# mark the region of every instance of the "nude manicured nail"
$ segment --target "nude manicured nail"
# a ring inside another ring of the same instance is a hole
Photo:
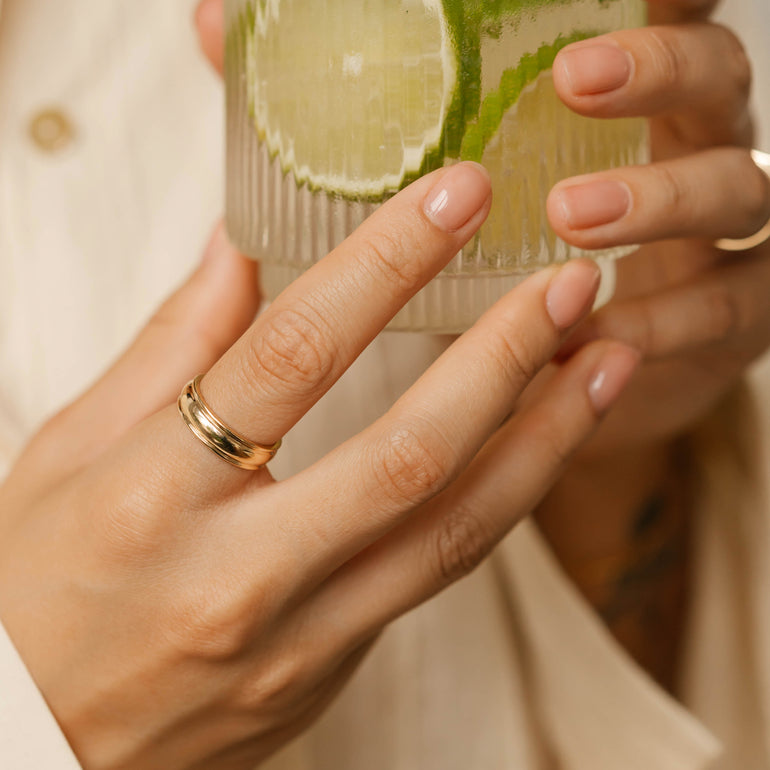
[[[483,207],[490,195],[490,182],[488,172],[479,164],[472,162],[464,162],[449,168],[425,198],[424,209],[426,216],[440,229],[450,233],[460,230]]]
[[[626,52],[615,46],[604,44],[590,44],[563,51],[560,57],[560,61],[572,92],[579,96],[605,93],[619,88],[628,82],[632,71],[632,60]]]
[[[625,389],[639,365],[641,360],[640,354],[635,350],[622,346],[614,346],[604,357],[597,368],[589,384],[588,394],[596,412],[600,415],[604,414],[616,401]]]
[[[585,184],[579,184],[560,188],[555,193],[556,201],[565,222],[571,230],[584,230],[621,220],[630,211],[632,204],[631,192],[625,184],[614,181],[598,181]]]
[[[562,267],[551,281],[546,294],[546,304],[547,310],[556,327],[560,329],[567,329],[574,325],[589,312],[594,302],[601,278],[601,272],[595,264],[584,261],[569,263]]]

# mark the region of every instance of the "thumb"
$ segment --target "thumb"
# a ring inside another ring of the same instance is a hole
[[[207,370],[251,324],[260,304],[257,265],[236,251],[227,238],[221,223],[214,232],[199,266],[181,287],[164,302],[128,349],[86,393],[50,421],[41,432],[34,454],[38,466],[50,451],[56,468],[61,470],[64,463],[71,471],[88,463],[141,420],[174,402],[186,381]]]

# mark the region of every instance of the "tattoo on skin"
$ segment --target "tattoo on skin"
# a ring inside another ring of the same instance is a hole
[[[664,687],[675,693],[689,598],[690,524],[697,479],[688,442],[673,443],[663,457],[651,451],[652,460],[620,458],[608,488],[601,490],[598,484],[606,480],[602,474],[598,483],[588,483],[579,475],[566,479],[535,513],[536,520],[566,573],[630,656]],[[564,513],[572,499],[578,502],[577,511],[566,517]]]
[[[674,689],[685,616],[688,572],[688,528],[680,494],[659,493],[647,500],[633,524],[629,549],[623,564],[618,564],[613,574],[608,574],[603,599],[596,608],[610,630],[629,652],[652,676],[669,689]]]

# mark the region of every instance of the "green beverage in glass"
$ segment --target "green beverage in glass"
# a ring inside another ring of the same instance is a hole
[[[628,119],[603,121],[581,117],[568,110],[556,96],[550,71],[557,52],[570,43],[616,29],[643,25],[645,18],[645,0],[226,0],[226,56],[228,121],[227,220],[230,236],[243,252],[260,260],[263,289],[271,299],[348,235],[382,202],[425,172],[462,160],[480,161],[491,174],[495,201],[486,224],[450,265],[400,312],[388,328],[453,332],[465,331],[492,303],[529,274],[546,265],[585,255],[607,262],[632,250],[627,247],[589,253],[567,244],[555,235],[547,221],[544,202],[551,187],[565,177],[648,160],[645,121]]]

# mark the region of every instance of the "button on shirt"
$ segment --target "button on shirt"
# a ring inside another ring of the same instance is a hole
[[[746,436],[770,436],[770,359],[753,370],[749,389],[736,395],[696,437],[702,480],[698,512],[695,584],[680,702],[661,690],[621,649],[561,571],[533,522],[521,524],[478,571],[391,627],[340,698],[314,727],[264,766],[272,770],[688,770],[770,770],[770,604],[763,595],[770,579],[767,441],[744,452]],[[128,342],[158,303],[190,271],[221,208],[222,110],[220,86],[198,54],[192,24],[193,0],[132,0],[6,0],[0,19],[0,372],[0,461],[8,465],[32,428],[88,385]],[[286,440],[273,468],[282,476],[302,468],[383,412],[445,346],[439,337],[384,334]],[[0,629],[0,768],[77,768],[77,763],[8,638]],[[769,6],[765,0],[728,0],[721,14],[740,28],[756,61],[758,105],[770,105]],[[764,144],[770,150],[770,117],[765,109]],[[766,397],[752,408],[751,390]]]
[[[60,109],[50,108],[39,111],[29,123],[29,136],[38,148],[44,152],[55,153],[63,150],[70,146],[74,138],[75,131],[71,121]]]

